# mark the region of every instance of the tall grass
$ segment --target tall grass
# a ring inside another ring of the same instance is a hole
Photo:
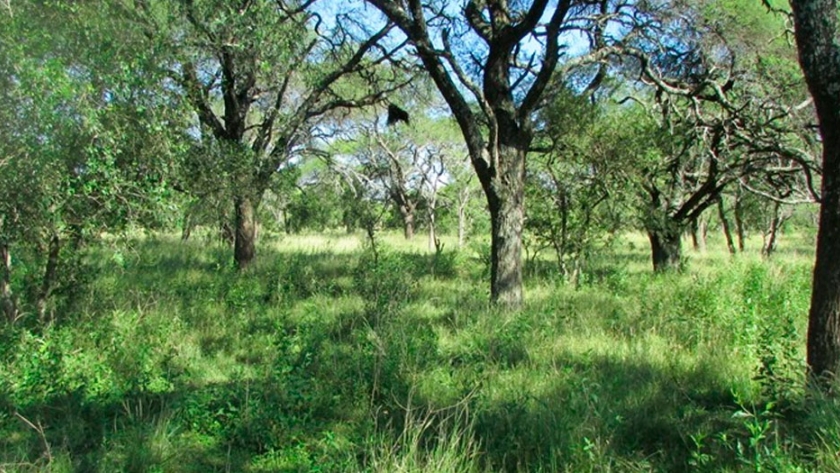
[[[689,252],[688,268],[679,274],[650,275],[645,249],[631,236],[571,286],[545,267],[527,281],[527,307],[515,313],[488,307],[481,248],[432,254],[388,235],[374,254],[355,236],[286,237],[263,247],[256,267],[239,274],[230,266],[228,249],[156,236],[97,249],[91,260],[93,274],[51,326],[39,326],[31,316],[0,330],[0,471],[154,471],[177,472],[234,471],[452,471],[840,471],[840,407],[836,399],[817,396],[804,388],[804,345],[811,263],[808,246],[786,247],[769,262],[746,253],[730,259],[717,245],[704,254]]]

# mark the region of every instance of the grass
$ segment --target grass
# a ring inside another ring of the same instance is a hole
[[[157,235],[93,249],[89,283],[59,305],[58,322],[43,328],[31,318],[0,330],[0,471],[129,471],[196,472],[217,471],[458,472],[513,471],[624,472],[647,471],[840,471],[840,406],[835,399],[819,397],[803,388],[804,343],[813,253],[807,236],[787,235],[777,256],[763,261],[753,249],[732,259],[714,239],[706,253],[687,251],[687,268],[679,274],[651,275],[645,240],[632,234],[619,242],[616,252],[596,259],[578,285],[565,284],[546,265],[528,270],[526,308],[506,313],[488,306],[483,244],[456,252],[454,240],[440,256],[426,252],[424,238],[408,244],[397,235],[385,235],[376,259],[354,235],[314,235],[263,240],[257,265],[240,275],[229,266],[229,249]]]

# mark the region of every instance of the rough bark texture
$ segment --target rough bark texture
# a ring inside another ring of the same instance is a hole
[[[507,186],[490,186],[486,189],[491,219],[491,300],[507,306],[516,306],[521,304],[523,296],[522,287],[522,233],[524,221],[524,172],[525,152],[514,149],[506,150],[514,156],[506,156],[506,162],[511,164],[503,179],[507,181]]]
[[[651,247],[652,262],[654,271],[661,272],[677,269],[679,269],[681,258],[681,238],[679,232],[661,231],[650,231],[649,229],[648,234]]]
[[[235,226],[234,257],[237,268],[241,270],[249,266],[255,258],[256,234],[255,207],[250,197],[240,196],[235,199]]]
[[[820,132],[823,139],[823,171],[822,196],[808,333],[807,362],[811,374],[826,383],[833,382],[840,373],[840,257],[840,160],[840,47],[838,43],[838,6],[836,0],[792,0],[796,38],[800,62],[817,110]]]

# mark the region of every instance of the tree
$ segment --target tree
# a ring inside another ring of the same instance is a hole
[[[547,248],[553,248],[561,273],[575,283],[590,254],[607,249],[619,229],[626,228],[621,210],[628,205],[623,159],[615,151],[626,144],[618,142],[614,131],[621,123],[613,120],[605,104],[594,102],[590,93],[577,93],[568,89],[556,96],[540,113],[544,126],[539,138],[543,151],[529,161],[526,190],[529,203],[527,211],[526,232],[535,244],[529,249],[530,257],[535,258],[540,251]]]
[[[491,223],[491,301],[514,309],[523,302],[522,279],[522,236],[524,213],[525,163],[534,135],[533,114],[541,105],[561,56],[561,35],[571,30],[606,31],[609,13],[614,21],[620,19],[627,5],[573,0],[560,0],[551,8],[548,0],[525,2],[509,2],[501,0],[469,0],[457,14],[446,2],[382,0],[367,0],[399,28],[413,46],[423,66],[443,96],[460,127],[476,174],[487,199]]]
[[[778,37],[784,30],[781,22],[761,10],[759,5],[739,1],[719,2],[696,0],[674,8],[671,2],[645,4],[643,16],[648,19],[647,25],[612,51],[630,77],[638,77],[648,94],[632,89],[620,91],[645,108],[655,122],[646,129],[655,153],[644,155],[635,180],[639,185],[644,226],[649,236],[654,270],[664,270],[679,266],[681,253],[681,234],[710,206],[717,202],[726,187],[751,175],[778,173],[779,160],[786,162],[784,172],[811,173],[807,122],[800,120],[809,102],[803,101],[804,91],[791,76],[792,52]]]
[[[133,221],[153,227],[167,198],[170,163],[177,160],[180,150],[178,134],[186,122],[176,112],[178,99],[167,93],[149,94],[147,86],[156,80],[145,59],[136,55],[133,48],[120,49],[100,40],[120,37],[130,45],[133,32],[122,30],[96,7],[48,3],[44,5],[21,4],[14,16],[0,21],[0,75],[2,111],[0,117],[0,204],[0,305],[8,318],[13,319],[22,313],[33,312],[46,322],[53,297],[59,288],[69,295],[78,293],[79,274],[72,263],[80,263],[84,243],[106,229],[116,233]],[[12,252],[21,266],[12,268]],[[36,268],[39,274],[25,273]]]
[[[840,30],[838,26],[838,5],[836,0],[791,0],[795,30],[795,35],[801,66],[816,108],[822,142],[822,195],[808,333],[807,362],[811,375],[822,379],[826,382],[835,380],[840,373],[840,260],[837,256],[840,252],[840,93]]]
[[[166,50],[170,56],[164,66],[173,81],[188,99],[207,138],[216,142],[211,158],[224,162],[226,184],[232,196],[235,232],[234,259],[238,268],[246,268],[255,258],[256,216],[262,197],[278,171],[310,144],[315,124],[337,110],[360,107],[381,101],[387,91],[400,85],[393,74],[375,72],[380,64],[387,62],[402,45],[381,46],[380,41],[391,29],[391,24],[356,21],[345,14],[336,13],[333,26],[328,27],[320,15],[308,10],[314,0],[232,2],[217,0],[192,0],[181,3],[142,1],[120,4],[121,11],[144,29],[149,48]]]

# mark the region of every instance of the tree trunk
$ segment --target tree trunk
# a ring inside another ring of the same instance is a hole
[[[738,248],[741,253],[744,253],[745,243],[745,225],[743,220],[742,195],[740,189],[739,189],[736,194],[733,206],[733,211],[735,223],[737,240],[738,240]]]
[[[840,87],[840,48],[837,43],[838,27],[837,0],[792,0],[795,34],[801,65],[816,107],[823,147],[823,167],[822,196],[808,331],[807,360],[810,374],[820,379],[824,387],[830,387],[840,375],[840,257],[840,160],[840,97],[837,92]]]
[[[414,222],[415,218],[413,210],[409,206],[405,205],[400,205],[399,210],[403,220],[404,236],[406,240],[412,240],[414,235]]]
[[[706,222],[700,219],[694,219],[691,224],[691,232],[692,244],[695,251],[701,252],[705,252],[706,248],[706,241],[707,227]]]
[[[732,256],[736,254],[736,248],[733,239],[731,231],[729,222],[726,216],[724,206],[723,199],[719,198],[717,202],[718,212],[724,234],[729,252]]]
[[[191,215],[191,212],[188,211],[184,213],[182,230],[181,239],[183,241],[188,241],[191,235],[191,232],[193,227]]]
[[[55,285],[60,258],[61,241],[58,235],[54,234],[49,240],[48,247],[47,261],[44,274],[36,303],[36,310],[41,321],[45,323],[48,303]]]
[[[501,145],[497,148],[499,155],[499,169],[495,175],[479,174],[488,204],[491,221],[491,302],[513,309],[520,307],[523,301],[522,268],[522,234],[524,222],[524,188],[526,147],[518,147],[514,145]],[[500,136],[502,143],[516,142],[515,130],[504,130],[509,134]]]
[[[3,314],[9,322],[13,322],[16,318],[17,314],[15,301],[14,301],[11,289],[11,256],[8,242],[4,240],[0,240],[0,309],[2,309]]]
[[[429,251],[435,251],[436,247],[436,242],[438,241],[436,236],[436,232],[435,215],[433,211],[430,211],[429,216],[429,243],[428,241],[429,247]]]
[[[235,198],[235,226],[234,257],[237,268],[241,270],[247,268],[253,261],[255,257],[256,234],[255,209],[251,198],[246,196],[239,196]]]
[[[511,308],[519,307],[523,301],[522,280],[522,234],[524,207],[520,198],[518,202],[512,198],[502,200],[498,200],[490,204],[491,228],[491,301]]]
[[[652,262],[654,271],[661,272],[677,269],[679,268],[681,259],[681,239],[680,232],[674,231],[648,230],[648,234],[651,247]]]
[[[459,248],[463,248],[465,242],[466,230],[466,210],[469,194],[465,193],[467,195],[462,195],[459,203],[458,212],[458,244]]]
[[[773,212],[764,236],[764,243],[762,249],[762,254],[765,258],[771,256],[773,252],[775,252],[777,245],[778,233],[785,219],[781,214],[780,209],[780,204],[777,202],[773,202]]]

